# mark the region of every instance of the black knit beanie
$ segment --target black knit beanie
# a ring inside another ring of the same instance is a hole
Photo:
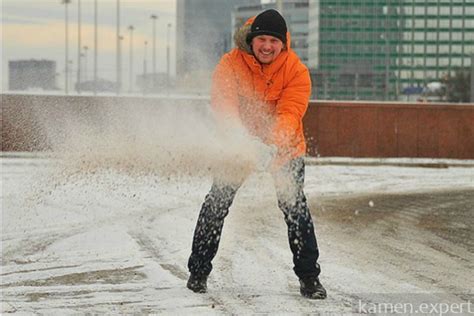
[[[269,9],[257,15],[251,26],[251,30],[246,39],[248,45],[250,44],[253,38],[260,35],[270,35],[276,37],[281,40],[285,45],[286,39],[287,28],[285,20],[279,12],[273,9]]]

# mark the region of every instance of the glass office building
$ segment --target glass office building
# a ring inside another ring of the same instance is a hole
[[[34,89],[53,90],[57,90],[56,81],[56,62],[51,60],[36,60],[33,59],[29,60],[17,60],[9,61],[8,65],[9,67],[9,90],[23,90]]]
[[[321,99],[372,100],[399,100],[411,91],[416,91],[433,81],[440,81],[443,77],[459,68],[471,68],[471,56],[474,52],[474,1],[468,0],[309,0],[309,56],[308,65],[312,71],[313,80],[316,85],[314,96]]]

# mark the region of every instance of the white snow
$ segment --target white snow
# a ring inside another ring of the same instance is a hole
[[[306,193],[312,209],[321,251],[322,281],[330,295],[325,301],[310,301],[300,297],[298,281],[292,271],[291,255],[286,237],[286,227],[277,205],[271,177],[265,173],[251,175],[238,193],[225,224],[220,248],[208,283],[209,294],[196,294],[186,289],[187,265],[195,222],[203,199],[212,184],[209,177],[174,176],[163,178],[155,174],[135,175],[112,170],[96,170],[91,173],[58,173],[56,159],[23,157],[2,157],[2,268],[1,272],[2,313],[35,313],[60,315],[81,313],[196,314],[268,314],[353,313],[352,304],[359,299],[369,300],[379,294],[395,293],[408,300],[415,293],[428,293],[430,298],[442,297],[450,302],[464,302],[457,294],[472,293],[473,278],[470,274],[474,260],[473,251],[419,227],[410,214],[400,213],[401,217],[373,218],[363,225],[353,221],[352,216],[363,217],[370,210],[382,212],[377,198],[384,194],[409,194],[429,192],[474,191],[474,169],[469,167],[443,168],[439,169],[389,166],[308,165],[306,169]],[[333,220],[327,207],[340,199],[366,197],[362,206],[346,218]]]

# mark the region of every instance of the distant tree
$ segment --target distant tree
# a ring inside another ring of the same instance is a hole
[[[444,94],[445,92],[444,98],[449,102],[457,102],[455,103],[464,102],[470,102],[470,72],[468,68],[460,69],[456,70],[454,76],[448,75],[444,77],[442,81],[445,87]]]

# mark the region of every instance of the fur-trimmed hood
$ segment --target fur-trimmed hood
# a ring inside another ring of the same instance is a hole
[[[247,20],[245,24],[236,31],[233,38],[235,46],[239,49],[249,54],[253,54],[252,53],[251,47],[247,44],[246,39],[251,30],[251,26],[256,17],[257,16],[254,16]],[[289,31],[288,31],[286,35],[287,41],[284,50],[289,50],[290,48],[291,39]]]

